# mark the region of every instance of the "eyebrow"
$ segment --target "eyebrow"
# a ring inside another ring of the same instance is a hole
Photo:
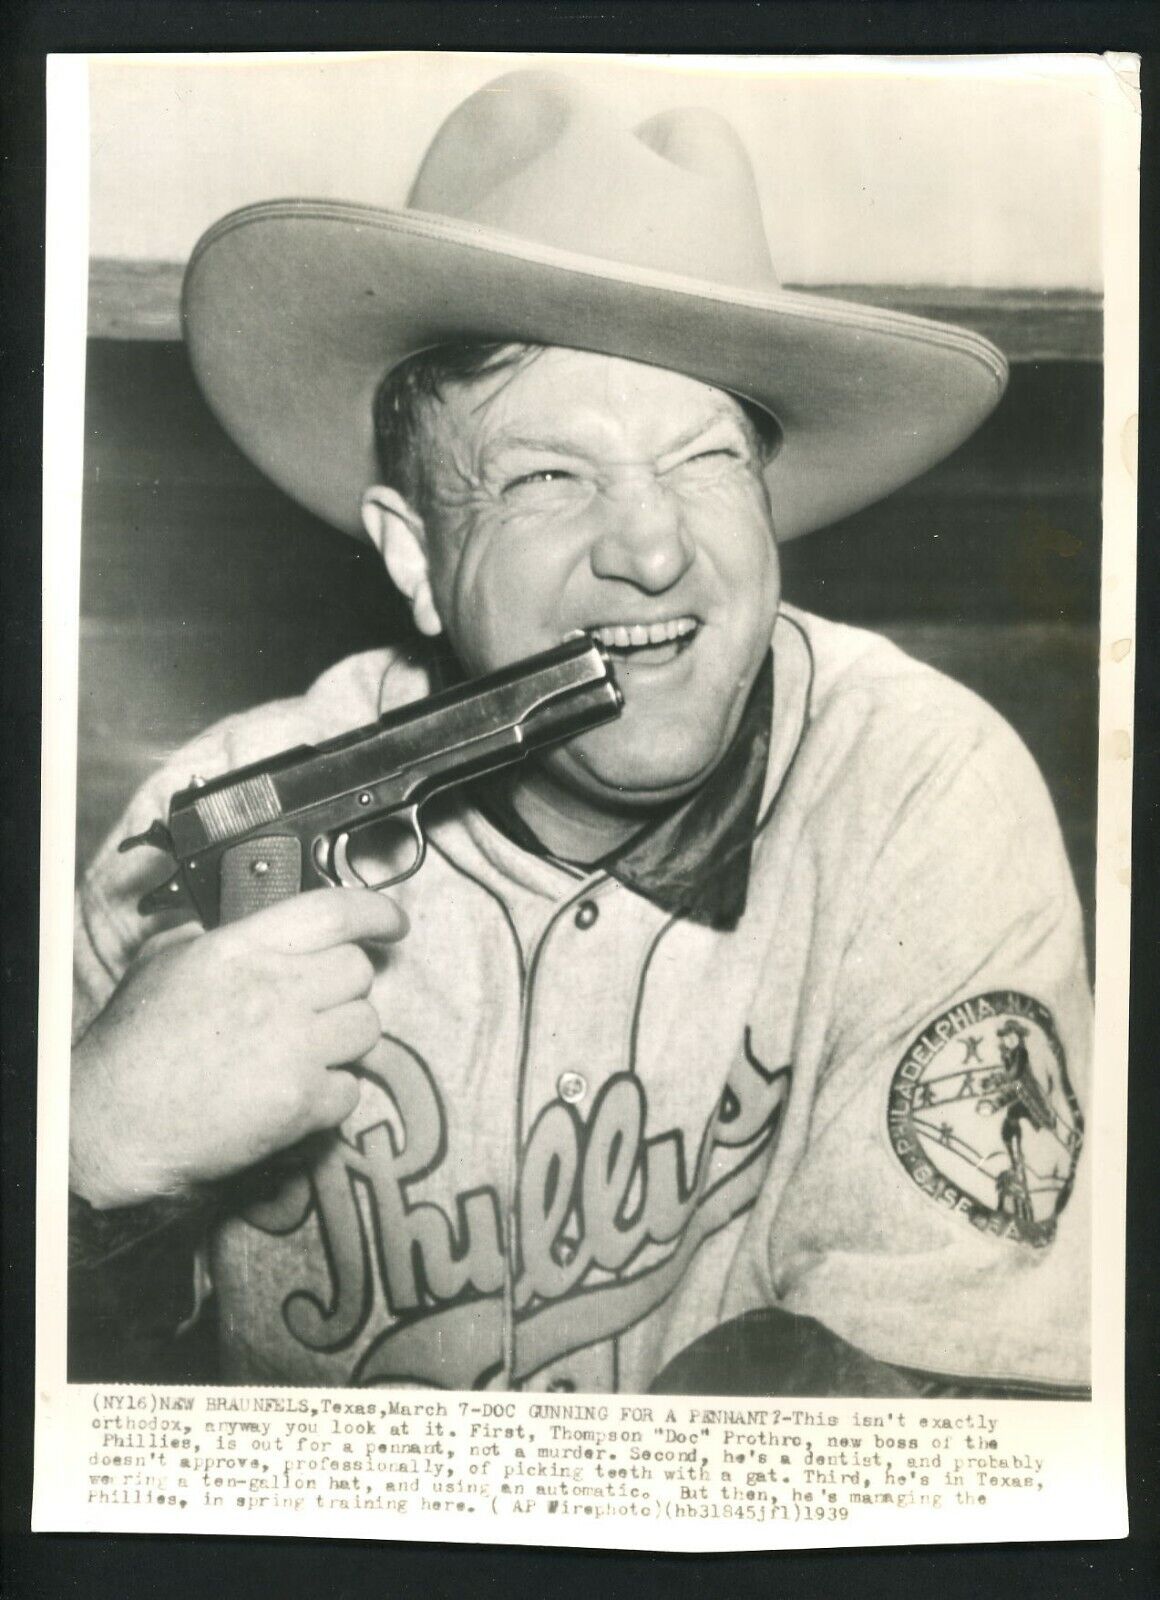
[[[554,451],[564,455],[587,455],[587,451],[574,440],[547,434],[503,434],[494,443],[494,450],[520,449]],[[657,459],[679,452],[718,424],[730,424],[744,435],[746,426],[742,419],[723,411],[710,416],[695,424],[657,453]]]
[[[562,454],[577,454],[582,452],[574,439],[570,441],[562,437],[558,438],[548,434],[503,434],[491,444],[496,451],[509,449],[552,450]]]
[[[660,453],[659,460],[665,456],[677,454],[719,424],[732,425],[744,438],[746,434],[746,424],[744,419],[729,412],[721,411],[708,418],[685,433],[675,442]]]

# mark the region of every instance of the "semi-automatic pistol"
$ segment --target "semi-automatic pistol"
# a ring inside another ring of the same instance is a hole
[[[144,844],[167,851],[178,864],[175,874],[139,901],[141,914],[192,909],[207,928],[228,923],[308,889],[327,886],[385,888],[414,874],[423,862],[426,846],[420,808],[440,791],[516,763],[534,751],[582,733],[619,715],[623,702],[604,649],[585,635],[552,649],[382,716],[378,721],[315,746],[300,746],[209,781],[195,780],[171,799],[167,824],[156,820],[145,833],[123,840],[122,851]],[[374,882],[360,872],[360,838],[365,859],[375,862]]]

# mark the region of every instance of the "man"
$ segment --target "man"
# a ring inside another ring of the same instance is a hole
[[[673,1392],[1070,1394],[1086,1384],[1086,1219],[1077,1186],[1089,1017],[1078,910],[1049,800],[1015,735],[973,697],[874,638],[783,606],[776,546],[886,493],[954,448],[998,401],[1006,369],[985,340],[932,323],[781,291],[772,272],[749,163],[728,126],[699,111],[668,112],[629,132],[562,76],[518,72],[473,95],[441,128],[403,211],[296,201],[256,205],[223,220],[200,241],[185,281],[186,338],[203,390],[229,431],[276,482],[338,527],[370,538],[411,607],[421,645],[339,663],[302,700],[263,707],[209,731],[144,788],[87,875],[81,897],[72,1126],[75,1377],[151,1371],[180,1328],[212,1332],[216,1373],[228,1381]],[[136,900],[162,876],[152,852],[116,853],[185,783],[367,722],[378,712],[555,644],[579,629],[605,644],[624,695],[624,714],[525,768],[430,807],[428,863],[389,897],[363,890],[310,893],[207,934],[140,915]],[[1046,1116],[1024,1158],[1023,1203],[1012,1210],[1001,1081],[1014,1027]]]

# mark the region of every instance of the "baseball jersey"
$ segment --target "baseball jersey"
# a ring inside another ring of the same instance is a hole
[[[1087,1380],[1089,1300],[1086,1162],[1080,1160],[1091,1020],[1079,909],[1051,804],[1035,764],[1009,726],[974,695],[875,636],[783,607],[772,637],[772,702],[732,912],[701,916],[612,863],[584,869],[529,848],[461,791],[428,808],[429,855],[420,873],[392,891],[410,919],[408,936],[380,957],[371,997],[383,1021],[380,1043],[356,1066],[361,1101],[343,1127],[214,1230],[205,1258],[217,1299],[224,1377],[236,1382],[642,1392],[673,1357],[721,1322],[768,1305],[813,1318],[877,1360],[963,1382],[1082,1387]],[[115,841],[144,827],[193,772],[209,777],[293,745],[316,742],[430,691],[428,671],[400,653],[377,650],[338,664],[304,696],[236,716],[210,730],[145,785],[84,878],[77,921],[77,1029],[102,1007],[148,930],[135,900],[159,875],[146,850],[118,857]],[[725,863],[710,817],[707,873],[736,872],[736,848]]]

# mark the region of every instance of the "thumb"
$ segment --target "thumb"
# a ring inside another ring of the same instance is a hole
[[[138,951],[129,970],[134,970],[148,963],[168,951],[186,945],[204,936],[204,930],[198,922],[186,922],[156,933],[148,938]]]

